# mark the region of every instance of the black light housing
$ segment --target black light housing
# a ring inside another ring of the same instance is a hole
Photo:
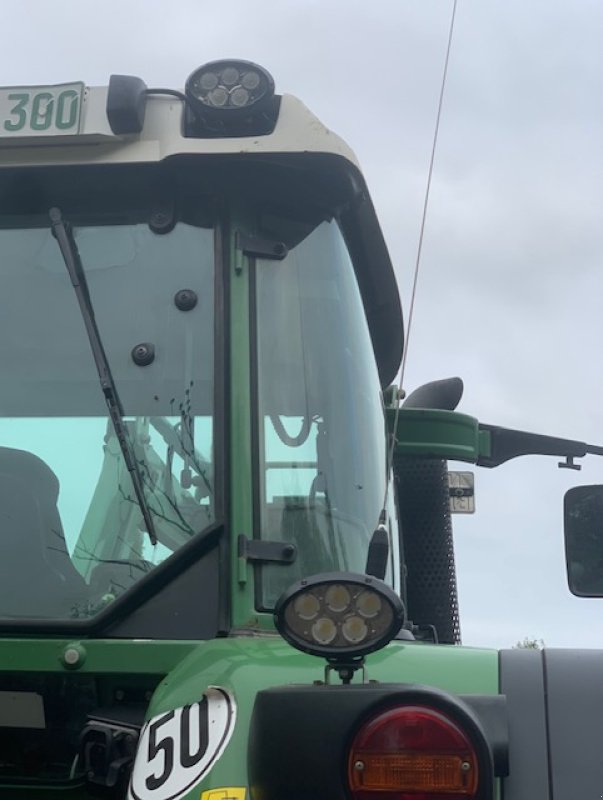
[[[146,106],[147,87],[143,80],[135,76],[117,75],[111,75],[108,88],[106,110],[107,116],[111,130],[116,135],[140,133],[143,129]]]
[[[188,107],[186,117],[185,134],[191,136],[225,136],[260,135],[273,131],[278,113],[278,99],[274,94],[274,81],[266,70],[253,62],[229,59],[210,62],[196,69],[185,82],[185,93]]]
[[[405,612],[403,603],[393,590],[380,580],[370,576],[344,572],[322,574],[298,581],[281,595],[275,607],[274,619],[277,630],[293,647],[310,654],[325,657],[331,664],[360,658],[383,647],[396,636],[404,621]]]

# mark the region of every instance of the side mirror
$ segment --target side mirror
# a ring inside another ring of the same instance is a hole
[[[572,487],[564,496],[564,528],[567,572],[570,591],[575,595],[583,597],[603,597],[603,485]]]

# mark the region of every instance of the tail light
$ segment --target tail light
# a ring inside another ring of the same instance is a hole
[[[365,723],[356,734],[350,750],[348,766],[348,781],[354,800],[429,800],[452,800],[456,798],[468,799],[477,797],[479,781],[478,755],[467,734],[460,725],[440,710],[426,706],[411,705],[387,710]]]

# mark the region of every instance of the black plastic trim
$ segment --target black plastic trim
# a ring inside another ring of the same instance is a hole
[[[514,458],[526,455],[541,455],[558,456],[568,459],[581,458],[590,453],[600,455],[600,448],[578,441],[559,438],[480,423],[479,427],[480,431],[487,432],[490,437],[490,455],[480,455],[477,460],[476,465],[491,468],[496,467]],[[571,464],[574,469],[580,466]]]
[[[216,508],[221,510],[225,523],[224,535],[219,542],[220,553],[219,584],[223,590],[219,592],[218,605],[218,630],[225,636],[231,627],[230,591],[225,590],[230,584],[231,521],[229,515],[231,492],[231,455],[230,451],[231,437],[230,323],[230,304],[227,300],[229,294],[230,280],[229,276],[230,258],[228,243],[229,222],[226,207],[223,203],[218,212],[214,229],[215,275],[215,303],[214,314],[215,336],[214,357],[217,363],[222,369],[221,379],[215,381],[215,409],[223,409],[221,416],[222,424],[216,427],[214,442],[215,451],[222,454],[221,462],[221,479],[219,489],[216,493]],[[219,374],[218,370],[214,369],[214,375]]]
[[[110,75],[106,105],[106,113],[110,128],[115,135],[130,134],[138,134],[143,130],[146,107],[146,94],[147,86],[143,80],[135,76],[117,75]]]
[[[270,240],[264,237],[252,236],[237,230],[236,237],[236,247],[242,251],[245,255],[259,257],[269,260],[282,260],[288,255],[288,249],[285,243],[281,241]]]
[[[474,711],[481,724],[483,731],[492,751],[494,772],[495,777],[506,777],[509,773],[509,743],[510,739],[507,712],[507,698],[503,695],[459,695],[460,699]]]
[[[494,796],[494,767],[492,743],[487,740],[492,730],[492,713],[504,716],[504,703],[490,706],[488,713],[490,722],[485,724],[479,715],[478,707],[472,707],[462,698],[428,687],[411,684],[376,684],[366,684],[276,687],[258,693],[251,719],[248,750],[248,768],[252,800],[347,800],[347,758],[353,739],[360,727],[370,719],[388,709],[410,704],[424,704],[442,711],[458,723],[470,738],[478,756],[480,776],[476,800],[492,800]],[[499,762],[504,746],[497,731],[495,744]],[[496,773],[500,774],[506,765],[498,763]]]
[[[204,113],[197,107],[193,108],[189,96],[185,102],[182,126],[182,135],[186,138],[209,139],[224,139],[236,137],[263,136],[272,134],[277,124],[281,101],[281,95],[273,95],[266,100],[261,109],[250,109],[251,113],[247,116],[237,115],[233,118],[226,118],[210,113]]]
[[[253,520],[253,535],[256,540],[261,540],[261,499],[263,495],[263,479],[260,464],[261,460],[260,455],[264,449],[263,421],[259,407],[259,375],[257,295],[257,263],[256,258],[247,256],[249,265],[249,331],[250,353],[250,378],[252,461],[252,480],[253,502],[252,516]],[[254,596],[254,607],[261,612],[270,611],[262,605],[262,582],[261,569],[253,569]]]
[[[276,562],[286,564],[290,564],[295,561],[297,554],[297,548],[292,543],[247,538],[244,534],[239,534],[238,539],[238,556],[248,561],[265,562]]]
[[[371,200],[360,173],[354,173],[348,161],[344,163],[351,182],[358,181],[356,200],[342,211],[338,217],[346,243],[349,247],[368,323],[382,388],[389,386],[395,377],[402,358],[404,342],[403,316],[398,286],[385,241]],[[372,265],[379,265],[377,269],[371,269]]]

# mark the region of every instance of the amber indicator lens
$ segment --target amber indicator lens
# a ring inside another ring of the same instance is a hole
[[[350,751],[348,766],[348,779],[354,800],[431,800],[446,800],[475,797],[478,786],[478,759],[469,738],[457,723],[438,710],[422,706],[407,706],[386,711],[365,724],[356,735]]]

